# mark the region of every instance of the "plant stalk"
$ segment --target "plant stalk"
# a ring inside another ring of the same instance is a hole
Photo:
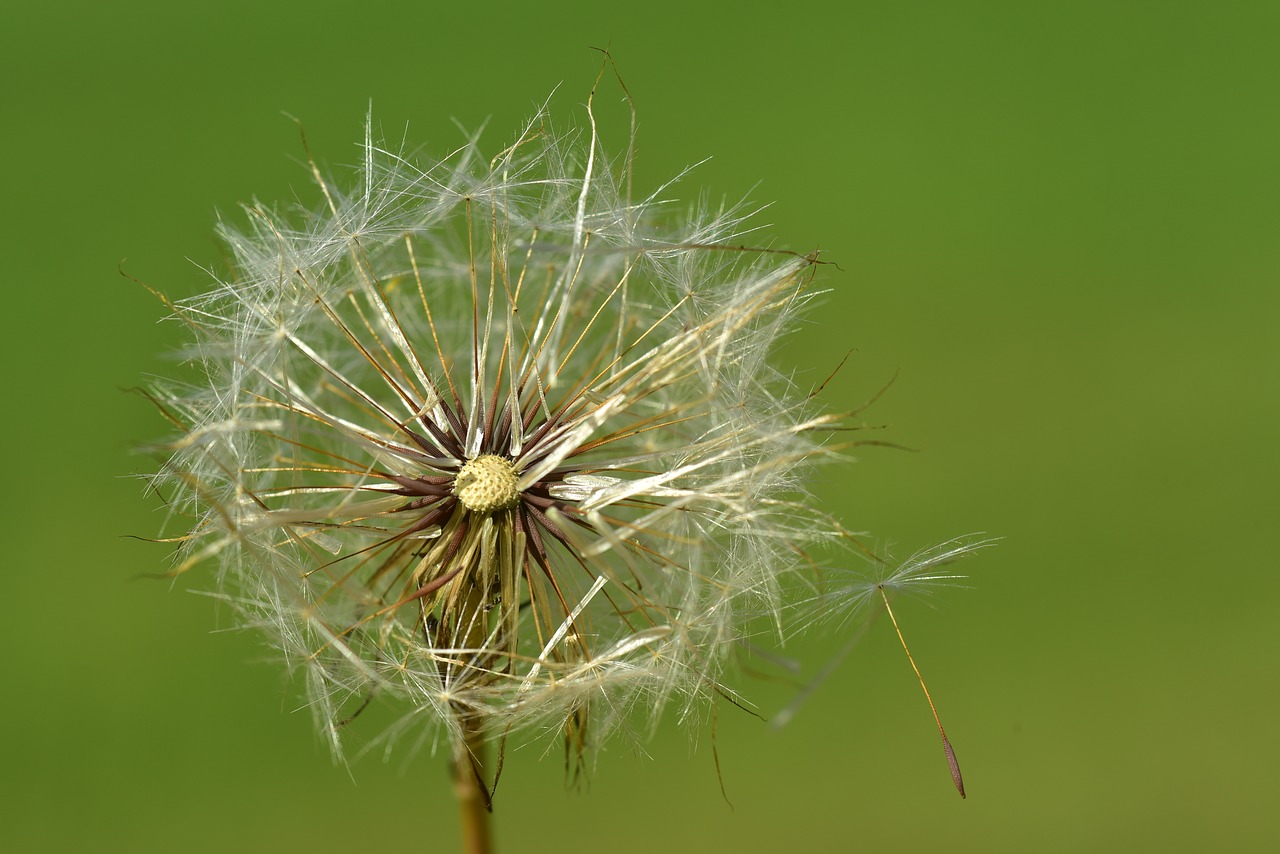
[[[492,854],[491,813],[491,803],[483,779],[486,746],[480,730],[468,723],[463,747],[453,759],[455,791],[460,811],[462,846],[463,854]]]
[[[464,854],[493,854],[491,824],[492,805],[490,793],[484,780],[487,750],[483,722],[470,710],[460,707],[454,707],[462,732],[461,743],[456,746],[453,766],[455,790],[460,812],[462,847]],[[462,596],[461,618],[463,647],[478,651],[484,648],[489,626],[486,617],[484,591],[472,583]],[[474,666],[473,662],[462,667],[467,670]]]

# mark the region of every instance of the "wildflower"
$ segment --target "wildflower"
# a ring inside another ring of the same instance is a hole
[[[483,743],[523,730],[560,733],[572,765],[642,707],[655,720],[670,703],[689,713],[715,694],[732,695],[723,678],[729,656],[762,623],[783,634],[788,589],[814,571],[805,549],[845,535],[805,492],[807,468],[839,449],[828,442],[841,417],[824,413],[767,359],[809,303],[816,257],[743,248],[744,214],[733,208],[676,215],[659,194],[631,199],[631,158],[609,162],[594,132],[556,134],[543,110],[510,146],[487,157],[474,137],[441,161],[402,155],[375,142],[370,121],[352,190],[312,170],[325,202],[317,213],[291,218],[256,204],[247,207],[248,229],[222,225],[235,272],[203,295],[170,306],[192,332],[203,379],[197,386],[159,385],[151,395],[182,432],[155,481],[188,523],[174,572],[215,560],[220,594],[305,674],[309,704],[334,753],[342,755],[344,724],[374,696],[398,702],[403,715],[391,735],[444,733],[465,797],[484,798]]]
[[[666,223],[658,196],[631,202],[621,192],[628,175],[610,175],[596,139],[552,134],[540,113],[513,145],[487,160],[474,140],[439,162],[410,161],[366,138],[355,192],[319,178],[326,208],[297,226],[257,204],[248,208],[249,230],[221,229],[234,255],[235,276],[173,310],[193,331],[207,381],[198,388],[161,387],[154,394],[185,432],[158,481],[178,487],[174,507],[195,517],[177,571],[216,556],[226,597],[254,622],[270,630],[291,662],[304,667],[321,728],[338,749],[345,703],[374,691],[406,697],[460,738],[473,726],[492,733],[551,721],[582,740],[590,706],[607,730],[642,696],[654,707],[716,691],[724,658],[750,618],[778,611],[785,573],[801,568],[796,550],[827,533],[801,488],[804,465],[825,452],[818,432],[837,418],[816,412],[765,359],[806,303],[815,258],[732,249],[742,220],[734,210]]]

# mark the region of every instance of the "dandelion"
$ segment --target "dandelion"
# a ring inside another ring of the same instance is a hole
[[[340,757],[348,724],[373,699],[390,701],[402,716],[382,741],[446,747],[452,760],[470,851],[488,850],[485,822],[494,775],[491,748],[518,733],[562,738],[571,774],[612,731],[628,728],[640,706],[653,722],[669,705],[691,716],[715,696],[736,697],[724,676],[736,648],[763,627],[785,637],[789,592],[817,584],[806,549],[847,536],[805,491],[811,464],[838,456],[842,416],[828,414],[767,359],[809,304],[817,257],[744,248],[745,215],[740,209],[699,209],[682,217],[658,194],[631,198],[631,156],[608,160],[588,101],[586,131],[557,133],[544,108],[508,147],[486,156],[477,137],[439,161],[410,156],[380,144],[368,123],[356,179],[348,189],[311,167],[324,202],[316,213],[290,217],[256,204],[247,207],[248,229],[222,226],[234,272],[202,296],[168,305],[194,336],[192,355],[204,375],[197,385],[162,384],[148,392],[181,433],[153,481],[185,528],[173,573],[210,561],[218,567],[218,593],[250,625],[264,629],[290,666],[302,672],[317,726]]]

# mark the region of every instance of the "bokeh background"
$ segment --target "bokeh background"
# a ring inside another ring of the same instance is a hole
[[[486,119],[496,147],[551,93],[560,123],[579,122],[604,44],[612,48],[640,112],[640,180],[651,186],[710,155],[672,194],[760,200],[775,245],[827,253],[825,306],[779,358],[818,380],[853,346],[857,352],[827,389],[833,408],[861,402],[896,373],[898,380],[867,416],[917,453],[872,449],[852,468],[826,470],[817,489],[834,511],[901,553],[980,530],[1005,539],[965,565],[971,587],[897,609],[965,767],[968,801],[952,791],[928,709],[887,623],[880,623],[789,727],[777,732],[727,706],[719,711],[715,742],[731,808],[720,795],[708,728],[692,747],[673,719],[642,754],[620,744],[606,752],[587,787],[565,792],[558,751],[511,754],[497,799],[500,852],[1277,850],[1280,577],[1276,557],[1280,231],[1280,5],[1266,2],[964,2],[723,4],[223,2],[10,3],[0,12],[4,262],[3,676],[0,680],[0,847],[7,851],[268,851],[455,850],[455,815],[442,759],[335,766],[255,636],[231,633],[210,600],[140,575],[165,568],[166,548],[122,537],[156,533],[161,513],[132,475],[153,465],[131,449],[166,429],[146,402],[121,390],[177,368],[165,357],[182,339],[157,302],[116,267],[179,297],[199,291],[222,256],[211,227],[248,199],[315,204],[291,113],[304,121],[316,158],[335,169],[352,162],[369,102],[385,132],[442,153]],[[818,661],[836,642],[812,637],[797,650]]]

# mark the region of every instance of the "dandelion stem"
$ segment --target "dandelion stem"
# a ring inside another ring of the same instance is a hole
[[[462,846],[463,854],[493,854],[490,821],[492,803],[489,790],[484,780],[486,752],[486,744],[483,720],[477,717],[474,710],[457,709],[462,736],[455,748],[454,767],[455,789],[460,811]],[[472,584],[464,593],[457,630],[463,645],[476,650],[483,650],[487,626],[485,616],[483,591]],[[465,664],[457,668],[463,673],[473,665]],[[460,674],[454,673],[455,681]]]
[[[464,748],[454,760],[455,789],[460,811],[462,846],[463,854],[492,854],[492,839],[490,825],[491,805],[485,785],[482,780],[485,750],[483,735],[479,728],[468,721]]]

